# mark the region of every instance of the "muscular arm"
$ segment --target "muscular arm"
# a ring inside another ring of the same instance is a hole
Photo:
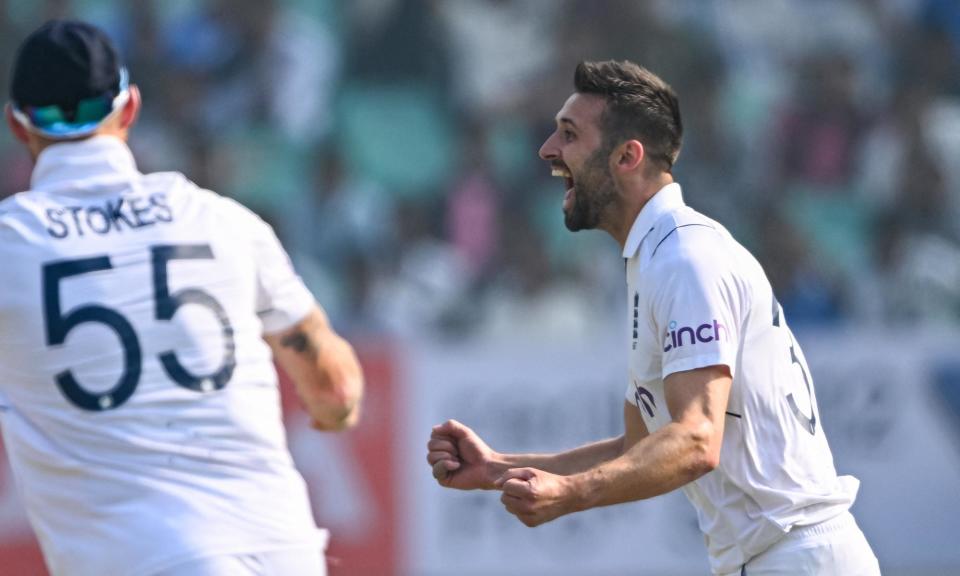
[[[531,467],[561,475],[569,475],[584,471],[619,456],[622,452],[624,437],[620,436],[595,442],[564,452],[548,454],[497,454],[495,458],[495,465],[492,470],[494,475],[491,479],[491,483],[504,472],[508,469],[522,467]]]
[[[690,482],[713,470],[719,463],[729,391],[732,382],[728,368],[722,365],[670,374],[663,385],[672,422],[629,447],[620,457],[605,463],[572,478],[575,491],[583,497],[580,506],[585,509],[648,498],[669,492]]]
[[[529,526],[535,526],[575,511],[648,498],[674,490],[711,471],[718,465],[723,436],[725,413],[732,381],[728,368],[724,366],[715,366],[671,374],[665,381],[666,399],[672,422],[651,434],[625,434],[624,452],[617,457],[571,476],[556,476],[533,467],[509,469],[495,484],[503,490],[502,500],[508,510]],[[626,415],[625,423],[628,431],[643,425],[639,413],[628,404],[631,409]]]
[[[564,452],[549,454],[501,454],[499,460],[503,467],[499,471],[497,477],[509,468],[530,467],[561,475],[571,475],[586,471],[622,455],[626,447],[631,446],[647,435],[646,427],[634,406],[625,401],[624,411],[625,435],[595,442]]]
[[[565,476],[585,471],[618,457],[623,453],[625,446],[632,446],[648,433],[640,416],[627,420],[628,415],[636,410],[629,404],[625,402],[624,411],[626,426],[625,435],[592,443],[566,452],[546,454],[502,454],[493,450],[470,428],[456,421],[451,420],[433,428],[427,447],[427,461],[431,465],[434,477],[444,486],[461,489],[497,489],[496,483],[508,470],[527,467]]]
[[[341,430],[354,426],[358,420],[363,389],[363,373],[352,346],[331,328],[324,312],[316,306],[303,320],[285,331],[263,336],[271,348],[278,364],[291,378],[300,397],[312,419],[314,427],[323,430]]]

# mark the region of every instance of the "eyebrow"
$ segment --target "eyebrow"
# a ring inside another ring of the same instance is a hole
[[[578,128],[577,124],[571,119],[567,117],[559,117],[561,118],[557,118],[557,120],[558,124],[562,124],[566,123],[575,128]]]

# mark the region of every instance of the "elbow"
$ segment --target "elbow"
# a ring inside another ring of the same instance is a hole
[[[708,474],[714,470],[719,466],[719,458],[712,455],[698,453],[689,461],[687,470],[688,474],[687,482],[691,482],[699,478]]]
[[[721,440],[715,432],[714,426],[710,423],[704,423],[690,433],[689,438],[691,448],[690,473],[693,480],[714,471],[720,465]]]
[[[694,466],[696,477],[700,477],[709,473],[716,469],[719,465],[719,453],[707,453],[700,456]]]

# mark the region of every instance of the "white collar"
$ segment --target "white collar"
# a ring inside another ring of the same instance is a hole
[[[31,176],[31,189],[50,191],[63,188],[79,191],[94,189],[117,182],[127,181],[139,173],[131,151],[124,141],[114,136],[102,135],[82,140],[58,143],[49,146],[40,153]]]
[[[657,220],[663,215],[685,206],[680,185],[675,181],[662,188],[650,198],[641,210],[633,224],[626,240],[622,254],[624,258],[630,258],[635,254],[642,241],[653,228]]]

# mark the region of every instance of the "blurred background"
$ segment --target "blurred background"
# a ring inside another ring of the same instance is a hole
[[[960,520],[960,82],[960,2],[953,0],[159,0],[0,0],[0,90],[5,96],[16,45],[49,17],[78,17],[100,24],[114,38],[143,94],[144,111],[130,141],[142,171],[178,170],[205,187],[242,201],[273,224],[305,280],[336,324],[363,352],[371,387],[366,419],[358,430],[336,438],[310,433],[292,401],[289,416],[291,446],[313,489],[318,520],[333,529],[334,576],[378,574],[705,574],[705,553],[690,505],[677,496],[571,517],[531,532],[502,511],[495,495],[443,492],[432,483],[424,458],[429,426],[451,416],[470,423],[500,450],[555,450],[621,432],[621,398],[626,386],[626,294],[619,248],[602,232],[567,233],[560,209],[564,186],[535,155],[572,87],[573,68],[580,59],[631,59],[656,71],[678,91],[686,136],[675,174],[690,205],[725,224],[762,262],[813,369],[822,417],[840,470],[864,481],[855,510],[888,575],[960,574],[960,551],[949,537]],[[0,474],[0,574],[43,574],[9,476]],[[30,159],[5,131],[0,138],[0,198],[29,188]]]

